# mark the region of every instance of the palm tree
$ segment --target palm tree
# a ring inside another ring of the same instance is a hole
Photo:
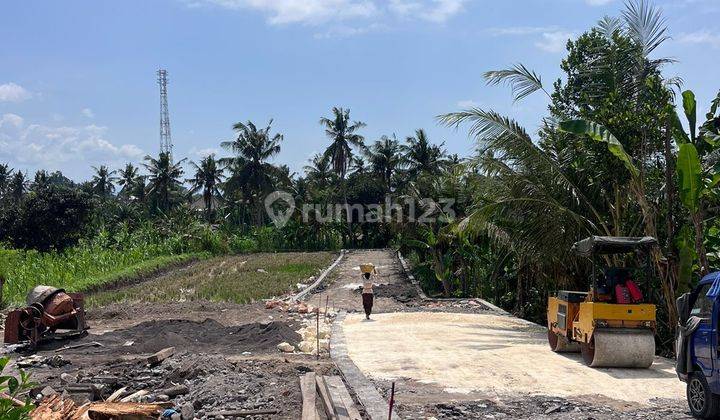
[[[326,149],[325,154],[330,160],[337,175],[344,181],[346,175],[353,156],[352,147],[363,148],[364,137],[356,133],[360,129],[367,125],[362,122],[350,122],[350,109],[334,107],[332,110],[333,114],[332,119],[323,117],[320,121],[320,124],[325,127],[326,136],[332,140],[332,144]]]
[[[0,164],[0,199],[4,196],[12,177],[13,169],[10,168],[8,164]]]
[[[99,168],[94,166],[93,167],[95,174],[91,180],[92,190],[98,195],[104,199],[113,193],[115,189],[114,182],[117,181],[116,171],[110,171],[108,167],[102,164]]]
[[[353,236],[348,206],[346,178],[347,172],[353,160],[352,147],[364,149],[364,137],[356,132],[367,125],[362,122],[351,122],[350,117],[350,109],[346,109],[333,107],[333,114],[332,118],[321,117],[320,124],[325,127],[325,131],[326,135],[332,142],[326,150],[324,154],[332,163],[333,169],[340,179],[342,188],[343,198],[347,214],[347,225],[348,233],[351,243],[354,243],[354,234]]]
[[[17,204],[21,200],[27,189],[28,182],[25,174],[20,171],[16,171],[11,180],[8,186],[8,195],[13,203]]]
[[[219,187],[222,182],[224,169],[218,166],[218,163],[213,154],[201,159],[200,166],[193,162],[190,163],[195,169],[195,174],[193,179],[187,180],[192,183],[190,195],[202,189],[202,194],[205,207],[205,214],[207,219],[210,220],[213,208],[213,199],[220,197]]]
[[[148,155],[143,159],[147,162],[142,165],[150,172],[148,188],[148,193],[154,200],[158,208],[162,211],[166,211],[170,209],[173,203],[180,194],[182,187],[181,178],[184,172],[181,166],[185,159],[175,163],[171,161],[169,153],[161,152],[157,159]]]
[[[400,146],[394,134],[393,137],[383,136],[378,140],[365,151],[365,155],[367,158],[373,171],[377,173],[381,174],[386,192],[390,192],[394,174],[401,163]]]
[[[131,163],[127,163],[124,169],[119,169],[119,177],[117,181],[118,185],[121,186],[120,194],[124,194],[129,195],[129,192],[132,190],[137,178],[139,175],[139,169]]]
[[[411,136],[406,139],[407,144],[400,146],[404,154],[403,159],[404,166],[408,168],[412,178],[422,174],[433,175],[438,175],[445,164],[445,157],[446,153],[442,147],[444,143],[438,146],[429,142],[426,132],[422,129],[417,129],[414,136]]]
[[[32,189],[35,190],[41,189],[47,186],[49,181],[49,177],[47,171],[45,170],[38,170],[35,174]]]
[[[305,174],[309,182],[313,185],[316,190],[324,190],[331,183],[333,175],[334,175],[331,168],[330,161],[324,154],[316,154],[309,160],[310,164],[304,166]]]
[[[278,168],[266,161],[278,154],[281,149],[280,144],[284,138],[282,134],[271,135],[270,131],[273,120],[270,120],[266,128],[260,130],[250,120],[246,124],[239,122],[232,127],[239,135],[234,141],[226,141],[221,143],[222,147],[233,152],[235,157],[221,159],[220,163],[228,166],[231,174],[225,186],[226,192],[230,194],[240,192],[253,203],[255,210],[255,224],[259,226],[263,221],[263,196],[272,190],[275,178],[278,173]]]

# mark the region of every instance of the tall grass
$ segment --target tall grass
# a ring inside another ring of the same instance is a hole
[[[28,290],[37,285],[47,285],[64,288],[69,291],[78,292],[97,289],[109,284],[126,281],[164,267],[204,256],[286,250],[301,245],[291,241],[286,232],[270,227],[256,228],[246,234],[228,232],[203,223],[188,222],[184,224],[171,221],[164,224],[147,224],[131,230],[125,224],[114,228],[112,233],[106,230],[101,231],[91,239],[82,240],[77,246],[62,251],[40,252],[32,250],[18,250],[0,246],[0,278],[6,278],[0,305],[23,305]]]

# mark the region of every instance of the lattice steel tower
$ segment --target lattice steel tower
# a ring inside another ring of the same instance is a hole
[[[160,152],[168,154],[172,162],[172,152],[173,146],[171,138],[167,93],[167,71],[163,69],[159,69],[157,73],[158,77],[158,83],[160,87]]]

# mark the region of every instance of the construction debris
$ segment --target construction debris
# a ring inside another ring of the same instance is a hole
[[[70,419],[73,414],[77,411],[77,407],[74,401],[70,399],[63,398],[59,395],[55,394],[42,400],[42,401],[30,414],[31,419],[38,420],[63,420]]]
[[[300,301],[289,302],[281,300],[270,300],[265,303],[265,309],[277,309],[282,312],[305,314],[318,312],[318,308]]]
[[[46,365],[52,367],[61,367],[71,363],[59,355],[55,355],[48,357],[35,354],[25,357],[21,357],[17,359],[16,363],[19,368],[38,367],[36,366]]]
[[[83,343],[72,345],[64,346],[60,348],[55,350],[55,352],[60,352],[66,350],[81,348],[86,347],[104,347],[104,345],[103,344],[96,341],[91,342],[87,343]]]
[[[292,353],[295,351],[295,347],[287,342],[284,342],[277,345],[278,350],[285,353]]]
[[[168,405],[167,403],[157,403],[151,404],[143,403],[121,402],[94,402],[78,406],[72,399],[66,398],[56,394],[46,398],[30,413],[30,419],[37,420],[114,419],[136,419],[140,420],[149,419],[157,419],[159,414],[163,412]]]
[[[161,363],[166,359],[172,356],[175,351],[175,347],[168,347],[157,352],[151,356],[147,358],[146,362],[150,366],[155,366]]]

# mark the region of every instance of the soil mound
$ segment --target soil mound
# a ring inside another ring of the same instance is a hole
[[[124,353],[152,353],[173,345],[177,350],[198,349],[207,352],[240,353],[247,351],[254,352],[269,350],[276,351],[275,347],[282,342],[296,343],[301,340],[301,336],[285,323],[276,321],[267,323],[253,323],[236,326],[227,327],[212,319],[207,319],[201,322],[186,320],[156,320],[143,322],[127,329],[114,331],[94,339],[109,348],[120,350]],[[122,345],[131,341],[132,345]]]

